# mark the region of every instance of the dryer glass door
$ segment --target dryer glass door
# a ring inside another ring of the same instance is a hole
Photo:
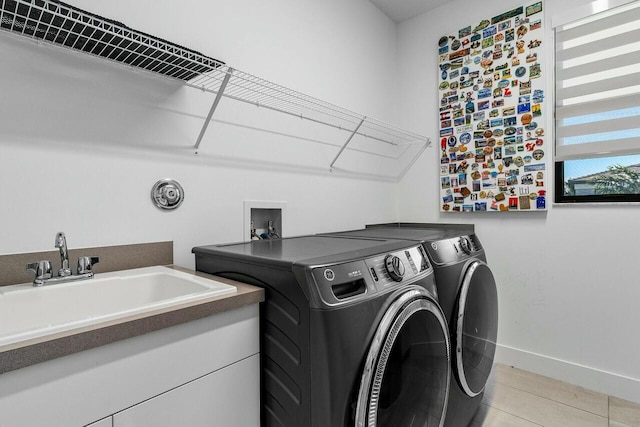
[[[496,285],[492,272],[484,262],[474,261],[466,270],[460,289],[457,311],[457,321],[455,326],[456,366],[458,380],[464,391],[471,397],[478,395],[483,391],[492,367],[496,348],[498,317],[498,306]]]
[[[449,340],[446,321],[439,307],[427,296],[425,290],[416,288],[401,295],[388,309],[379,325],[371,345],[365,365],[360,387],[356,411],[355,426],[443,426],[447,402],[451,369],[449,354]]]

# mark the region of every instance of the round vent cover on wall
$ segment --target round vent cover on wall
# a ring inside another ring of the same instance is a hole
[[[164,210],[173,210],[180,206],[184,199],[184,191],[181,185],[176,181],[172,179],[162,179],[155,183],[151,191],[151,196],[152,200],[157,207]]]

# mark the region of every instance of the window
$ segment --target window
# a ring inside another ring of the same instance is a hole
[[[556,62],[556,104],[555,199],[559,203],[600,202],[640,202],[640,0],[620,6],[575,21],[555,26]],[[589,6],[593,9],[604,3],[599,1]]]

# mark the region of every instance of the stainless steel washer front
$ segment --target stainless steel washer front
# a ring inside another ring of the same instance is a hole
[[[355,421],[357,427],[396,426],[414,425],[419,426],[444,426],[451,374],[449,333],[444,315],[439,307],[425,290],[417,286],[409,286],[393,300],[379,324],[369,349],[362,375],[358,396]]]

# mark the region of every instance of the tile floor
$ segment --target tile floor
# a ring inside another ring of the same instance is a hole
[[[627,401],[595,392],[563,382],[500,364],[496,364],[486,389],[482,404],[470,427],[640,427],[640,404]]]

